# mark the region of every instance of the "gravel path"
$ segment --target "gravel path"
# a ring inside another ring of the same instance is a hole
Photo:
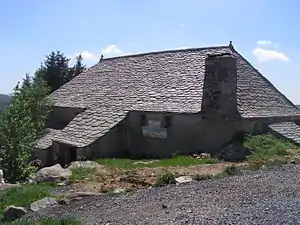
[[[178,185],[172,185],[161,188],[155,188],[117,196],[108,196],[86,197],[69,205],[52,208],[30,216],[59,216],[74,215],[83,221],[85,225],[100,224],[119,225],[123,224],[130,225],[154,224],[152,225],[165,224],[171,225],[184,224],[268,224],[272,225],[277,224],[300,224],[300,165],[290,165],[281,168],[251,172],[241,175],[224,178],[216,180],[210,180]],[[166,204],[167,208],[162,207],[162,204]]]

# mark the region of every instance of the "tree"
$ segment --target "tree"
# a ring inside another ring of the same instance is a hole
[[[82,64],[83,58],[81,54],[80,53],[77,57],[76,55],[76,61],[75,65],[71,68],[70,69],[70,75],[66,81],[67,82],[69,81],[81,73],[86,69],[86,66]]]
[[[46,58],[38,71],[37,71],[35,76],[38,78],[42,78],[47,84],[50,88],[51,93],[52,92],[56,90],[62,86],[68,78],[69,76],[69,60],[64,54],[59,51],[55,52],[51,52]]]
[[[51,93],[59,88],[64,84],[68,82],[75,77],[80,73],[84,71],[85,67],[86,66],[82,64],[83,59],[81,55],[76,56],[76,63],[73,67],[69,67],[69,63],[70,59],[67,58],[64,54],[59,51],[55,52],[51,52],[46,58],[38,71],[36,72],[35,77],[39,77],[46,81],[48,86],[50,87]]]
[[[49,89],[41,78],[36,78],[29,83],[25,82],[15,89],[11,101],[11,103],[5,112],[0,116],[0,168],[3,169],[4,177],[9,181],[16,181],[27,177],[31,171],[29,164],[29,159],[32,153],[33,147],[33,143],[41,132],[44,130],[46,121],[51,109],[51,104],[45,97],[49,94]]]

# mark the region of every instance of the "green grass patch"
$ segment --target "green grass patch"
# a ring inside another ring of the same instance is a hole
[[[244,140],[243,145],[251,150],[252,154],[248,156],[248,160],[250,161],[267,160],[275,156],[284,156],[288,155],[287,149],[296,149],[297,147],[296,145],[289,141],[278,138],[271,134],[264,134],[260,135],[248,135]]]
[[[18,187],[9,188],[4,190],[0,192],[0,212],[2,212],[7,206],[11,205],[25,207],[29,206],[29,205],[35,201],[36,201],[45,197],[56,197],[51,194],[51,190],[54,186],[54,184],[52,183],[42,183],[38,184],[23,184]]]
[[[74,182],[76,180],[83,180],[87,178],[89,179],[93,177],[96,171],[96,169],[94,168],[87,168],[83,167],[79,167],[77,168],[71,169],[72,173],[71,177],[69,178],[69,182]]]
[[[117,168],[130,168],[151,167],[160,167],[181,166],[188,166],[202,164],[211,164],[216,163],[221,161],[215,158],[211,158],[197,159],[190,156],[174,156],[176,157],[162,159],[149,163],[140,163],[143,162],[147,162],[155,160],[153,159],[146,159],[136,160],[124,158],[110,158],[96,159],[95,162],[99,163],[99,164]]]
[[[71,218],[61,219],[45,218],[37,222],[35,222],[28,220],[22,219],[11,222],[1,223],[4,225],[81,225],[83,224],[79,221],[75,219]]]
[[[164,173],[158,176],[155,184],[153,185],[156,187],[160,187],[165,186],[170,184],[174,184],[176,181],[175,182],[176,176],[176,175],[172,173],[168,172]]]

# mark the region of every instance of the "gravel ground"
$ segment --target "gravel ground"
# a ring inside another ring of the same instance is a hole
[[[75,216],[82,220],[84,224],[88,225],[97,224],[118,225],[122,224],[131,225],[154,224],[152,225],[165,224],[171,225],[184,224],[273,224],[300,224],[300,165],[290,165],[280,168],[243,173],[245,174],[214,180],[209,180],[177,185],[172,185],[161,188],[154,188],[133,193],[129,193],[116,196],[104,196],[86,197],[82,199],[64,206],[60,206],[47,209],[41,212],[29,215],[30,217],[53,216],[59,217],[70,216]],[[162,207],[163,204],[168,207]]]

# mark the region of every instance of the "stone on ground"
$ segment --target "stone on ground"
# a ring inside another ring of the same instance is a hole
[[[57,205],[59,203],[53,198],[48,197],[44,198],[35,202],[30,205],[30,210],[36,212],[42,209],[44,209],[53,205]]]
[[[21,207],[17,207],[12,205],[10,206],[9,206],[4,210],[3,215],[3,220],[6,221],[11,221],[21,218],[24,214],[25,216],[26,212],[25,208]]]
[[[127,192],[127,189],[123,188],[117,188],[113,190],[114,195],[115,194],[119,194]]]
[[[246,159],[246,156],[251,154],[251,152],[248,148],[241,145],[235,144],[230,144],[221,149],[221,150],[219,154],[220,158],[221,158],[226,161],[231,162],[237,162],[242,161]]]
[[[71,163],[68,167],[68,169],[86,168],[95,168],[101,166],[97,163],[92,161],[75,161]]]
[[[181,176],[179,177],[178,177],[174,180],[178,183],[186,183],[194,181],[193,180],[191,176]]]
[[[35,176],[35,180],[38,182],[53,181],[57,181],[68,180],[72,174],[71,170],[67,168],[66,169],[62,168],[60,164],[56,164],[56,165],[49,167],[42,168],[42,169],[37,172]]]

